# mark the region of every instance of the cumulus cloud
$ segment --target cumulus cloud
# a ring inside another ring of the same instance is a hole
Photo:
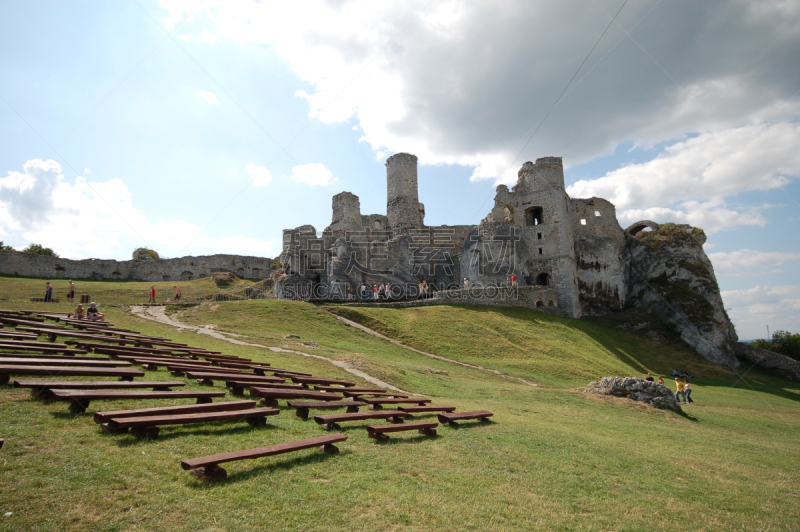
[[[197,90],[196,93],[199,97],[205,101],[210,104],[217,103],[218,100],[214,92],[209,91]]]
[[[740,338],[747,339],[762,338],[766,337],[766,325],[773,331],[780,329],[796,332],[800,331],[800,285],[788,285],[786,286],[758,286],[744,290],[723,291],[721,295],[731,318],[735,322]]]
[[[200,231],[201,226],[182,220],[171,220],[154,223],[150,222],[142,210],[135,206],[130,191],[122,180],[114,179],[104,182],[90,182],[84,177],[76,177],[74,184],[67,181],[58,162],[51,160],[43,161],[38,159],[26,161],[23,172],[11,171],[0,181],[0,233],[21,242],[41,243],[67,258],[108,257],[127,257],[130,250],[139,245],[154,247],[166,256],[182,251],[186,254],[219,253],[253,254],[267,256],[275,253],[274,242],[239,236],[233,236],[215,240],[203,234],[194,239],[190,247],[183,249]]]
[[[727,252],[717,252],[708,254],[717,275],[734,276],[757,273],[774,272],[786,263],[800,260],[800,252],[767,252],[748,249],[742,249],[737,251]]]
[[[639,145],[652,145],[681,137],[687,132],[723,131],[772,118],[798,117],[800,101],[783,102],[800,86],[800,6],[790,2],[761,3],[744,0],[679,3],[652,1],[628,3],[545,123],[520,155],[526,134],[532,131],[570,80],[619,7],[619,1],[506,2],[500,10],[494,3],[420,0],[397,3],[311,1],[300,3],[205,1],[192,15],[200,37],[207,31],[220,38],[245,43],[270,45],[310,87],[296,93],[309,102],[309,114],[329,123],[356,119],[374,152],[408,151],[418,155],[422,164],[460,164],[476,167],[475,178],[490,177],[511,180],[521,162],[545,155],[564,155],[567,165],[580,163],[632,139]],[[171,28],[196,5],[188,0],[160,0],[168,13],[164,21]]]
[[[254,177],[253,178],[252,185],[257,186],[265,186],[270,182],[272,177],[270,173],[266,167],[262,166],[256,166],[252,163],[248,163],[246,167],[246,172]]]
[[[323,164],[317,163],[310,163],[308,164],[295,166],[292,170],[291,174],[285,177],[295,182],[310,185],[326,186],[337,181],[330,170],[327,169]]]

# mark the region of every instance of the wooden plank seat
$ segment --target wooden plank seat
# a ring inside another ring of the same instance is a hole
[[[182,391],[137,391],[95,390],[56,390],[51,391],[53,398],[57,400],[66,400],[70,402],[70,411],[74,413],[84,413],[91,401],[96,400],[120,400],[133,399],[137,400],[148,399],[169,399],[196,398],[198,403],[211,403],[214,397],[224,397],[226,392]]]
[[[48,346],[28,345],[16,342],[0,342],[0,350],[14,350],[44,353],[61,353],[65,355],[86,354],[88,350],[70,348],[65,346],[64,348],[58,346],[52,347],[52,343]]]
[[[50,389],[72,389],[76,390],[87,389],[125,389],[150,388],[155,391],[169,391],[173,387],[178,387],[185,386],[187,383],[180,381],[155,381],[151,382],[139,381],[64,381],[42,380],[20,380],[18,379],[14,381],[14,387],[26,388],[30,388],[32,397],[44,398],[51,397]]]
[[[423,406],[433,401],[428,398],[361,398],[359,399],[371,405],[372,409],[377,410],[382,409],[384,404],[415,404],[421,406]]]
[[[134,368],[105,368],[78,366],[27,365],[5,365],[0,363],[0,384],[4,384],[8,383],[10,375],[37,375],[58,376],[80,376],[97,377],[101,376],[114,377],[118,377],[122,380],[133,380],[134,377],[141,377],[145,375],[142,371]]]
[[[315,384],[326,385],[340,385],[344,387],[354,387],[355,383],[345,380],[329,379],[318,377],[312,377],[295,375],[290,378],[293,382],[305,385]]]
[[[39,326],[46,320],[39,318],[32,317],[18,318],[0,314],[0,321],[7,324],[20,325],[24,325]]]
[[[357,413],[360,406],[366,406],[366,403],[357,401],[341,401],[337,402],[331,401],[287,401],[287,406],[296,408],[296,415],[303,419],[308,419],[310,409],[319,409],[340,408],[347,407],[346,413]]]
[[[363,412],[340,414],[333,414],[314,416],[314,421],[318,424],[322,425],[325,430],[340,430],[339,423],[343,422],[369,420],[374,419],[388,419],[394,423],[403,423],[403,418],[413,418],[412,414],[406,412],[396,411],[387,411],[379,412],[370,411]]]
[[[436,428],[439,424],[435,422],[418,422],[414,423],[407,423],[380,425],[367,425],[368,436],[379,441],[388,441],[389,437],[386,433],[405,431],[416,430],[421,434],[432,436],[437,434]]]
[[[269,367],[271,368],[264,368],[264,372],[272,372],[276,376],[282,376],[286,378],[290,378],[293,376],[298,376],[311,377],[313,374],[307,373],[287,370],[279,368],[275,368]]]
[[[50,355],[38,353],[32,353],[0,353],[0,363],[7,358],[21,358],[30,359],[35,358],[53,360],[65,360],[69,361],[78,360],[83,360],[106,361],[111,360],[107,357],[91,356],[76,356],[72,355],[68,356],[56,354],[54,355]]]
[[[0,358],[0,362],[5,365],[41,365],[64,366],[110,367],[132,367],[131,363],[127,361],[120,361],[104,360],[99,358],[94,360],[88,360],[84,357],[77,359],[62,356],[55,358],[23,357],[4,357]]]
[[[166,365],[173,375],[178,376],[185,374],[189,376],[190,373],[203,372],[216,375],[227,375],[228,377],[240,375],[249,376],[258,376],[254,373],[249,373],[231,368],[224,368],[200,366],[196,366],[189,363],[183,363],[178,362]],[[212,380],[204,377],[195,377],[207,381],[200,384],[212,385]]]
[[[17,329],[16,331],[12,330],[6,330],[0,331],[0,339],[25,340],[36,340],[39,335],[33,333],[20,331]]]
[[[342,434],[334,434],[247,450],[224,453],[181,461],[181,465],[184,470],[190,470],[192,474],[203,480],[210,481],[223,480],[227,478],[227,472],[218,464],[234,461],[272,456],[312,448],[317,448],[321,451],[328,454],[339,454],[339,449],[333,444],[347,440],[349,436]]]
[[[398,392],[352,392],[343,389],[341,393],[346,397],[350,397],[354,398],[363,397],[377,398],[381,397],[396,398],[408,398],[408,395],[404,395]]]
[[[159,426],[185,424],[203,423],[221,421],[245,421],[252,426],[263,426],[267,424],[266,417],[280,414],[280,410],[273,408],[249,408],[249,409],[215,412],[206,412],[186,414],[176,414],[152,416],[112,418],[102,427],[110,432],[116,433],[126,431],[130,428],[132,434],[140,438],[155,439],[159,436]]]
[[[347,387],[346,392],[386,392],[387,390],[379,388],[353,387]],[[339,386],[333,386],[315,385],[314,389],[321,391],[344,391],[343,387]]]
[[[436,406],[428,405],[426,406],[402,406],[398,407],[398,410],[411,413],[419,413],[442,412],[452,412],[456,410],[456,406]]]
[[[266,406],[278,406],[278,399],[304,399],[326,401],[339,401],[343,399],[342,396],[334,393],[309,391],[305,390],[292,390],[263,387],[258,387],[250,386],[250,395],[254,397],[262,397],[262,403]]]
[[[54,342],[57,337],[68,338],[75,338],[87,340],[92,340],[104,342],[125,343],[130,342],[123,339],[99,335],[91,333],[83,332],[71,329],[59,329],[39,327],[20,326],[16,329],[39,335],[47,335],[49,342]]]
[[[476,411],[453,413],[443,413],[438,415],[438,420],[443,424],[449,424],[452,426],[458,426],[458,421],[477,419],[484,422],[488,422],[493,413],[488,411],[483,410],[481,411]]]
[[[282,378],[278,377],[264,376],[259,376],[253,373],[218,371],[214,367],[214,371],[207,369],[185,371],[186,377],[196,379],[199,384],[212,386],[214,381],[232,381],[237,380],[248,381],[252,384],[261,384],[268,386],[274,383],[279,384],[285,382]]]
[[[264,383],[259,381],[249,380],[242,380],[238,376],[236,380],[230,380],[226,381],[225,385],[234,396],[240,396],[244,395],[244,390],[256,385],[262,384],[274,389],[280,389],[301,390],[303,389],[302,385],[296,384],[268,383]]]
[[[208,403],[139,409],[112,411],[96,412],[93,417],[94,422],[100,424],[106,423],[113,418],[119,419],[129,417],[155,416],[199,413],[206,412],[218,412],[234,410],[241,410],[256,407],[256,401],[248,400],[242,401],[225,401],[213,403]]]

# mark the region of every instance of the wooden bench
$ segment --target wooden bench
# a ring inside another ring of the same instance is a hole
[[[256,401],[248,400],[242,401],[226,401],[214,403],[209,403],[140,409],[114,411],[96,412],[93,417],[94,422],[99,424],[106,423],[113,418],[121,419],[127,417],[157,416],[199,413],[206,412],[218,412],[234,410],[241,410],[256,407]]]
[[[377,398],[381,397],[396,398],[408,398],[408,395],[404,395],[397,392],[351,392],[347,390],[342,390],[341,393],[346,397],[350,397],[354,398],[363,397]]]
[[[440,412],[452,412],[456,410],[455,406],[429,406],[402,406],[398,407],[398,410],[411,413],[417,413]]]
[[[438,420],[443,424],[449,424],[452,426],[458,426],[458,421],[467,420],[478,419],[484,422],[488,422],[493,413],[485,410],[483,411],[477,411],[454,413],[443,413],[438,415]]]
[[[98,358],[94,360],[83,358],[78,359],[70,357],[44,358],[35,357],[0,357],[0,363],[7,365],[41,365],[64,366],[110,367],[132,367],[131,363],[127,361],[115,361]]]
[[[0,350],[9,350],[32,351],[39,353],[61,353],[65,355],[86,354],[88,350],[70,348],[66,346],[63,348],[57,345],[46,343],[42,346],[36,345],[31,345],[15,342],[0,342]]]
[[[352,387],[347,387],[346,391],[349,393],[356,392],[386,392],[387,390],[379,388]],[[344,391],[343,387],[339,386],[331,386],[315,385],[314,388],[315,390],[324,391],[330,391],[337,392]]]
[[[434,436],[438,433],[435,429],[439,424],[435,422],[419,422],[415,423],[406,423],[382,425],[367,425],[368,436],[379,441],[388,441],[389,437],[386,433],[403,431],[418,430],[420,434]]]
[[[111,418],[103,428],[113,433],[124,432],[131,428],[131,433],[139,438],[156,439],[159,434],[159,426],[202,423],[221,421],[245,421],[252,426],[266,426],[266,417],[279,414],[280,410],[273,408],[252,408],[248,409],[216,412],[204,412],[198,413],[132,417]]]
[[[287,453],[317,447],[320,451],[330,454],[337,454],[340,450],[333,444],[347,440],[348,436],[343,434],[330,435],[246,450],[219,454],[181,461],[181,465],[184,470],[191,470],[194,475],[204,480],[214,481],[227,479],[227,472],[219,464],[238,460],[251,459]]]
[[[325,401],[341,401],[343,397],[337,394],[325,392],[318,392],[303,390],[292,390],[263,387],[258,387],[250,386],[250,395],[254,397],[261,397],[263,405],[275,407],[278,406],[278,399],[307,399]]]
[[[354,387],[355,383],[349,381],[334,379],[329,379],[317,377],[312,377],[295,375],[290,378],[293,382],[305,385],[315,384],[324,385],[340,385],[344,387]]]
[[[282,378],[278,377],[261,376],[251,373],[246,373],[234,370],[229,371],[218,371],[214,367],[214,371],[208,370],[195,370],[185,371],[187,378],[196,379],[199,384],[209,385],[213,385],[213,381],[232,381],[236,380],[247,381],[254,384],[262,384],[266,387],[274,383],[282,383],[286,381]]]
[[[264,384],[263,382],[247,379],[242,379],[238,377],[234,380],[226,381],[226,386],[234,396],[240,396],[244,395],[244,390],[249,388],[255,385]],[[270,388],[275,389],[301,390],[303,389],[302,385],[296,384],[267,383]]]
[[[69,410],[74,413],[84,413],[92,400],[96,400],[167,399],[196,398],[198,403],[211,403],[214,397],[224,397],[226,392],[211,392],[177,391],[168,392],[160,391],[109,391],[99,390],[95,391],[87,390],[52,390],[51,394],[55,400],[66,400],[70,402]]]
[[[57,376],[118,377],[122,380],[133,380],[134,377],[143,377],[145,373],[133,368],[104,368],[73,366],[64,366],[6,365],[0,364],[0,384],[6,384],[10,381],[9,375],[38,375]]]
[[[287,401],[287,406],[296,408],[296,415],[303,419],[308,419],[309,415],[309,410],[312,409],[347,408],[346,413],[357,413],[360,406],[366,406],[366,403],[357,401],[341,401],[337,402],[331,401]]]
[[[37,380],[15,380],[13,386],[23,388],[31,388],[31,396],[44,398],[51,397],[50,390],[55,389],[90,390],[91,389],[126,389],[151,388],[155,391],[170,391],[170,388],[175,387],[185,386],[186,382],[176,381],[157,381],[153,382],[135,381],[128,382],[112,381],[59,381]]]
[[[38,338],[38,334],[14,331],[8,330],[10,331],[0,331],[0,339],[25,340],[35,340]]]
[[[264,368],[264,371],[272,372],[275,376],[282,376],[285,378],[290,378],[293,376],[300,376],[311,377],[313,374],[287,370],[278,368],[269,367],[271,368]]]
[[[340,430],[339,422],[358,421],[372,419],[388,419],[394,423],[403,423],[403,418],[411,418],[413,414],[399,411],[386,411],[382,412],[363,412],[343,414],[335,414],[315,416],[314,421],[322,426],[326,430]]]
[[[2,361],[8,358],[42,359],[47,360],[65,360],[69,361],[78,360],[83,360],[106,361],[111,360],[107,357],[89,356],[77,356],[71,355],[67,356],[63,355],[47,355],[39,353],[0,353],[0,365]]]
[[[372,409],[379,410],[383,408],[383,404],[415,404],[421,406],[423,406],[433,401],[428,398],[361,398],[359,399],[371,405]]]

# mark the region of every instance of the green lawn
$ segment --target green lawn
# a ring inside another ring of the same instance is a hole
[[[0,530],[657,530],[796,530],[800,515],[798,500],[800,481],[800,386],[751,370],[744,379],[704,361],[679,342],[657,343],[642,335],[625,332],[612,320],[563,320],[530,311],[446,306],[402,310],[329,307],[273,300],[208,303],[178,312],[180,320],[249,336],[248,342],[289,348],[348,363],[405,390],[431,396],[436,404],[453,404],[460,410],[487,409],[496,412],[491,425],[467,424],[458,429],[440,426],[436,439],[403,433],[384,445],[368,439],[362,423],[343,426],[350,437],[337,457],[311,451],[225,465],[230,477],[225,483],[203,484],[180,468],[181,459],[322,435],[324,431],[312,421],[302,421],[286,408],[265,427],[253,428],[241,422],[164,428],[156,442],[104,434],[87,415],[70,415],[64,403],[44,403],[13,387],[0,387],[0,436],[7,440],[0,454]],[[640,375],[643,371],[666,372],[678,366],[696,374],[695,402],[681,416],[624,400],[584,395],[578,388],[604,375]],[[139,318],[122,308],[108,307],[109,319],[120,326],[319,375],[365,382],[321,359],[240,346]],[[343,324],[330,313],[337,312],[424,351],[501,371],[540,384],[536,388],[505,377],[416,354]],[[65,305],[0,303],[1,308],[66,309]],[[90,411],[130,408],[129,402],[92,403]],[[146,379],[174,379],[166,371],[148,372]]]

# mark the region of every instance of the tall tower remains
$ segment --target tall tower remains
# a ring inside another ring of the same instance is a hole
[[[387,214],[390,227],[397,234],[411,229],[423,227],[424,207],[418,200],[417,165],[417,156],[405,153],[398,153],[388,158],[386,163],[387,171]]]

